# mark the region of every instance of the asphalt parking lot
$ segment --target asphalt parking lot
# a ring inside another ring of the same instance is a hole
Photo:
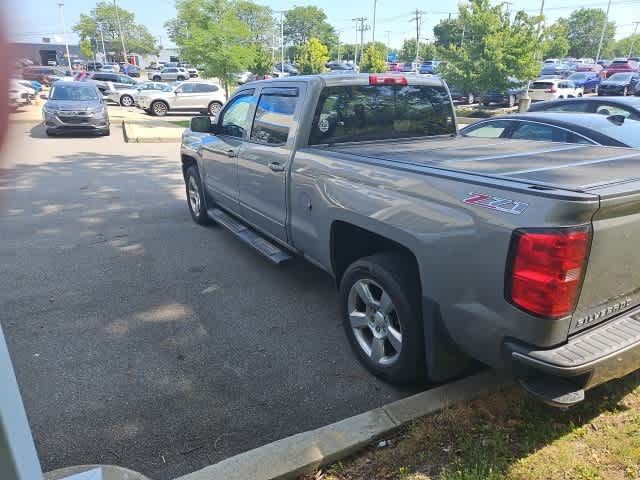
[[[218,227],[201,228],[192,222],[186,206],[176,144],[124,144],[120,128],[113,128],[110,138],[45,138],[42,127],[22,123],[12,125],[12,145],[3,152],[9,163],[0,173],[0,315],[44,471],[87,462],[125,466],[160,480],[184,474],[256,446],[373,408],[414,392],[390,387],[365,372],[351,353],[340,323],[336,291],[329,276],[298,259],[285,267],[275,267]]]

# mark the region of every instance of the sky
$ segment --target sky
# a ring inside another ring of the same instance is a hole
[[[400,47],[405,38],[415,38],[415,22],[411,22],[412,10],[419,9],[423,11],[421,37],[433,39],[433,25],[457,11],[458,0],[441,0],[437,3],[420,0],[405,2],[394,0],[377,0],[376,38],[386,42],[389,38],[392,47]],[[12,40],[22,42],[39,42],[43,36],[51,37],[53,43],[62,42],[62,23],[58,4],[63,0],[7,0],[5,7],[9,15]],[[285,10],[297,5],[315,5],[324,9],[329,21],[339,32],[343,43],[355,43],[356,37],[355,25],[352,18],[362,16],[368,17],[368,23],[372,24],[374,0],[325,0],[321,1],[289,0],[253,0],[257,3],[270,6],[274,11]],[[174,0],[117,0],[119,6],[133,12],[137,22],[146,25],[152,34],[158,38],[163,46],[172,46],[163,27],[165,21],[175,16]],[[610,18],[617,23],[617,39],[633,34],[633,21],[640,21],[640,0],[612,0]],[[576,8],[589,7],[606,9],[608,0],[545,0],[545,15],[552,21],[559,17],[566,17]],[[95,4],[93,0],[64,0],[64,17],[69,43],[77,43],[79,38],[70,31],[77,21],[81,13],[88,13]],[[540,0],[510,0],[510,11],[524,10],[532,14],[539,13]],[[372,30],[366,32],[365,41],[371,40]]]

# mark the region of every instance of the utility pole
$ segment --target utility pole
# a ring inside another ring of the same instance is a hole
[[[338,40],[337,49],[337,60],[339,64],[341,61],[341,34],[342,30],[338,30],[337,33]]]
[[[605,34],[608,23],[608,18],[610,10],[611,4],[611,0],[609,0],[605,17],[602,28],[599,44],[596,57],[596,62],[600,61],[600,56],[603,44]]]
[[[107,61],[106,51],[105,47],[103,34],[103,30],[101,25],[99,25],[100,34],[101,38],[102,49],[103,53],[103,57],[102,61],[103,63]]]
[[[372,27],[372,43],[375,44],[375,40],[376,22],[376,14],[377,4],[377,0],[374,0],[373,18]]]
[[[124,60],[125,63],[129,63],[128,60],[125,44],[124,35],[123,33],[119,15],[119,8],[118,8],[116,0],[113,0],[116,13],[116,18],[120,35]]]
[[[66,29],[63,10],[64,6],[64,2],[59,2],[58,5],[60,13],[60,17],[63,35],[64,40],[65,44],[66,52],[68,67],[71,72],[72,66],[71,62],[69,49],[68,42],[66,34]]]
[[[634,26],[634,32],[632,36],[631,43],[629,51],[628,57],[631,57],[633,50],[635,42],[635,37],[637,33],[638,27],[640,24],[640,22],[636,21],[637,22],[633,22]]]
[[[542,0],[541,3],[540,13],[539,15],[540,19],[538,24],[537,33],[537,46],[538,54],[540,55],[540,59],[543,55],[540,50],[541,36],[541,32],[544,16],[544,12],[545,0]]]
[[[358,31],[360,34],[360,59],[363,54],[363,49],[364,31],[369,29],[369,26],[364,23],[367,19],[367,17],[357,17],[352,19],[352,21],[356,22],[356,52],[354,60],[354,63],[357,67],[358,63]]]
[[[386,30],[385,32],[387,35],[387,47],[390,51],[391,47],[390,45],[391,33],[393,33],[389,30]]]
[[[285,49],[284,44],[284,11],[280,11],[281,21],[280,29],[281,39],[281,71],[284,77],[284,53]]]
[[[420,35],[420,31],[422,16],[425,12],[418,9],[416,9],[414,14],[415,16],[410,21],[411,23],[415,21],[416,25],[416,53],[415,62],[417,63],[419,60],[419,51]]]

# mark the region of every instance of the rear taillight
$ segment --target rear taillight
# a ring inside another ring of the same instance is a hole
[[[547,91],[550,93],[557,93],[558,89],[556,85],[552,85],[550,89]]]
[[[587,227],[537,230],[516,230],[513,235],[509,263],[506,276],[506,299],[521,309],[535,315],[547,318],[559,318],[570,314],[574,311],[579,294],[588,256],[591,236],[591,228]]]
[[[407,81],[406,77],[398,75],[369,75],[369,85],[408,85],[408,81]]]

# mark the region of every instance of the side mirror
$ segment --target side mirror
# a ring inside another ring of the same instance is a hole
[[[190,123],[190,127],[191,131],[199,133],[217,133],[217,125],[212,123],[211,117],[205,116],[197,116],[191,118]]]

